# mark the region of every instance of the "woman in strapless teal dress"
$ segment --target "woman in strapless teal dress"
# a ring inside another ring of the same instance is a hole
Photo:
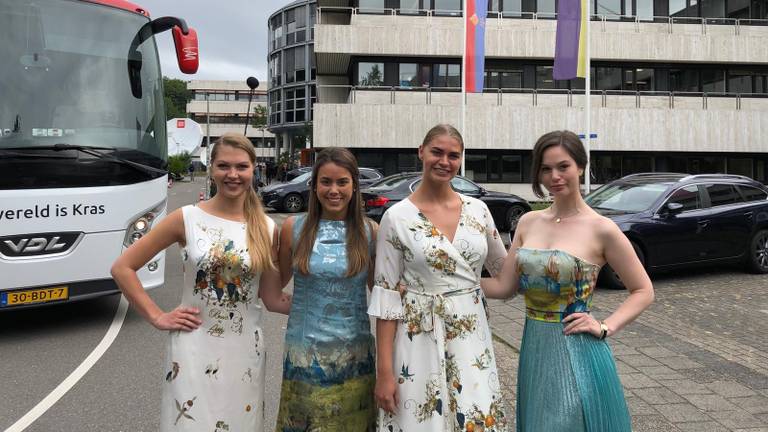
[[[276,432],[287,432],[311,430],[334,431],[370,431],[374,428],[376,411],[373,396],[375,381],[374,357],[375,351],[367,310],[366,285],[370,286],[371,281],[376,224],[364,217],[358,183],[359,172],[354,157],[347,149],[329,148],[318,153],[312,175],[308,215],[286,219],[282,227],[279,255],[282,282],[286,285],[292,277],[294,281],[293,299],[287,327],[283,361],[283,377]]]
[[[543,135],[533,149],[533,189],[537,196],[544,198],[543,185],[553,198],[553,205],[545,210],[529,212],[520,219],[502,272],[496,277],[481,280],[487,298],[506,298],[521,292],[526,299],[526,321],[519,359],[516,420],[518,432],[631,432],[631,421],[611,350],[606,340],[639,316],[654,301],[653,287],[631,244],[614,222],[598,214],[583,201],[580,191],[580,177],[586,170],[588,159],[579,137],[568,131],[556,131]],[[600,322],[591,315],[592,296],[600,269],[607,263],[618,273],[630,295],[611,315]]]

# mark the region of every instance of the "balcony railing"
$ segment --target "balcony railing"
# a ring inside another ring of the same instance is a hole
[[[617,107],[687,109],[698,107],[702,109],[716,108],[741,110],[745,99],[762,99],[768,110],[768,94],[764,93],[694,92],[652,91],[591,90],[590,95],[600,97],[599,107],[606,108]],[[322,85],[317,85],[318,91],[329,90],[342,90],[349,95],[333,99],[345,99],[342,103],[353,104],[366,104],[366,99],[360,100],[359,95],[368,96],[368,103],[391,104],[422,103],[426,105],[443,105],[460,104],[461,87],[420,87],[384,86]],[[465,104],[473,104],[472,98],[483,97],[482,105],[515,105],[520,106],[523,100],[528,100],[530,106],[549,106],[574,107],[574,100],[585,94],[585,90],[513,88],[501,88],[497,89],[486,89],[483,94],[465,93]],[[560,98],[553,97],[540,101],[540,96],[560,95]],[[321,96],[319,103],[328,103],[323,101]],[[700,98],[700,104],[695,101]]]
[[[635,26],[635,32],[640,32],[641,24],[656,23],[666,24],[668,33],[673,33],[678,26],[700,25],[702,34],[707,34],[707,26],[733,26],[735,36],[740,34],[740,26],[768,26],[768,19],[751,19],[696,17],[679,17],[661,16],[643,17],[631,15],[606,15],[600,14],[591,16],[592,21],[602,22],[601,31],[605,33],[608,22],[632,22]],[[322,13],[329,13],[340,12],[355,15],[380,15],[396,17],[401,16],[450,17],[462,17],[462,10],[446,10],[391,8],[347,7],[343,6],[324,6],[317,8],[318,23],[322,23]],[[488,11],[487,24],[500,29],[507,27],[511,28],[517,24],[504,22],[510,19],[528,19],[533,21],[534,30],[536,26],[536,21],[541,20],[551,21],[557,18],[557,14],[548,12],[522,12],[506,11],[500,12]]]

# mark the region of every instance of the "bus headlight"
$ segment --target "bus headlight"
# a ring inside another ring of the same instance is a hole
[[[165,199],[144,214],[143,214],[131,221],[126,231],[126,235],[124,241],[124,246],[127,247],[134,243],[144,236],[151,228],[153,223],[166,207],[166,201]]]

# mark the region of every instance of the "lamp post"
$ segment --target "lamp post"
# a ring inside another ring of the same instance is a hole
[[[253,94],[255,89],[258,87],[259,83],[258,79],[254,77],[247,77],[246,83],[250,89],[249,95],[248,106],[245,123],[244,135],[248,136],[247,135],[247,131],[250,112],[250,108]]]

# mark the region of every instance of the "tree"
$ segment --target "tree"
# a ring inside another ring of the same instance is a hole
[[[187,118],[186,104],[191,100],[193,95],[191,91],[187,89],[187,82],[182,80],[163,77],[164,95],[164,99],[167,119],[178,118]]]
[[[378,64],[374,64],[370,71],[366,73],[365,77],[361,80],[360,85],[365,86],[379,86],[383,85],[383,77],[382,72],[379,67]]]
[[[191,163],[191,156],[189,152],[184,151],[180,154],[169,156],[168,161],[168,166],[170,173],[182,178],[186,174]]]
[[[252,124],[255,128],[259,129],[266,128],[268,117],[268,112],[266,106],[262,105],[256,105],[254,108],[253,118],[253,122]]]

